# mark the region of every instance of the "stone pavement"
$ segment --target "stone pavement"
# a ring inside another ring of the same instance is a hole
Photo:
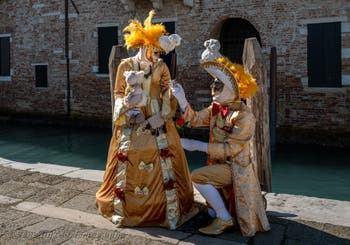
[[[290,195],[269,193],[267,197],[268,203],[268,214],[272,229],[266,233],[258,233],[255,237],[249,238],[241,237],[239,230],[230,230],[217,237],[211,237],[200,235],[196,230],[210,221],[204,211],[200,212],[197,216],[174,231],[156,227],[146,228],[118,228],[98,214],[95,207],[94,195],[99,187],[103,172],[41,163],[33,164],[17,162],[0,158],[0,244],[123,244],[179,244],[183,245],[190,244],[291,244],[350,244],[350,202]],[[197,205],[203,210],[203,198],[197,192],[195,196]]]

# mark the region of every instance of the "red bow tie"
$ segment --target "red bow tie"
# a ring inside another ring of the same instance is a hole
[[[229,110],[229,106],[227,105],[222,105],[216,102],[213,102],[212,109],[212,116],[216,116],[220,111],[223,118],[227,115],[227,114]]]

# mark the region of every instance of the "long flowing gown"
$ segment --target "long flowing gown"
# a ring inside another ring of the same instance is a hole
[[[99,212],[107,218],[112,219],[117,215],[122,226],[161,226],[174,229],[194,215],[193,200],[193,190],[186,158],[182,148],[179,136],[172,120],[176,108],[170,90],[170,76],[169,71],[165,63],[160,60],[152,66],[151,75],[143,80],[143,88],[149,99],[147,105],[142,110],[146,119],[159,111],[165,120],[165,125],[157,129],[150,128],[145,123],[131,124],[125,118],[124,112],[128,109],[120,107],[116,117],[116,122],[110,143],[106,168],[102,185],[96,195],[96,202]],[[129,58],[122,61],[118,68],[114,93],[116,100],[121,99],[125,96],[126,84],[123,72],[129,70],[139,70],[139,65],[134,58]]]

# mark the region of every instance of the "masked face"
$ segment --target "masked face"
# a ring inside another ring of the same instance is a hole
[[[157,62],[160,56],[160,50],[154,47],[151,47],[147,49],[147,59],[153,63]]]
[[[220,80],[216,79],[210,84],[211,92],[212,96],[215,96],[221,93],[224,87],[224,82],[223,84]]]
[[[211,89],[211,93],[214,101],[219,103],[222,104],[226,102],[234,100],[236,96],[233,90],[227,86],[222,82],[219,80],[215,79],[213,83],[210,85]]]

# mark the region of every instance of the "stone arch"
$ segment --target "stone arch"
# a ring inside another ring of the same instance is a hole
[[[231,59],[234,62],[242,64],[242,56],[244,44],[244,39],[251,37],[256,37],[260,45],[262,45],[260,34],[253,24],[241,15],[235,15],[240,17],[225,17],[220,20],[214,24],[210,31],[211,37],[216,39],[220,41],[221,47],[220,52]]]

